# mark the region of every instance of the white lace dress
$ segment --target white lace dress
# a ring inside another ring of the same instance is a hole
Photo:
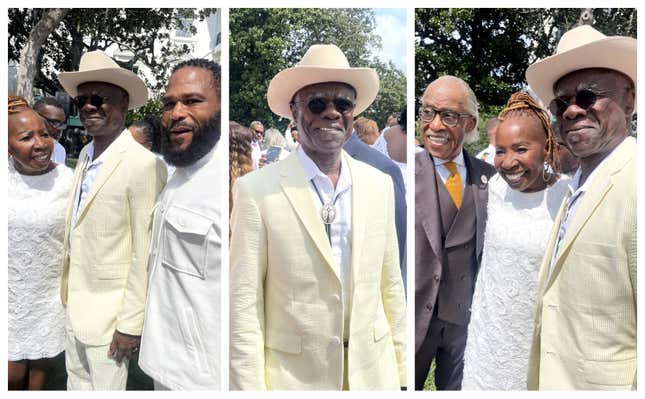
[[[13,161],[9,159],[8,182],[8,356],[9,361],[29,359],[52,358],[64,350],[64,328],[65,314],[60,298],[60,289],[62,270],[62,245],[65,227],[64,217],[73,177],[72,171],[61,164],[46,174],[35,176],[22,175],[13,168]]]
[[[499,175],[495,175],[489,182],[488,213],[482,262],[477,278],[472,305],[471,319],[468,330],[462,386],[463,390],[526,390],[528,363],[534,320],[534,309],[536,301],[538,273],[552,226],[568,185],[568,179],[559,181],[547,189],[537,193],[523,193],[511,189]]]

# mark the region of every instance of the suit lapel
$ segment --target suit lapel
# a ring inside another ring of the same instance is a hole
[[[351,192],[352,196],[352,216],[351,225],[352,233],[352,246],[351,267],[352,281],[357,281],[359,271],[359,267],[362,263],[361,258],[364,237],[366,232],[367,222],[367,208],[370,203],[369,192],[365,190],[362,184],[364,182],[358,174],[357,168],[354,168],[349,156],[345,157],[347,167],[348,166],[352,182]]]
[[[485,176],[481,170],[471,160],[469,155],[464,152],[464,159],[468,173],[467,178],[466,189],[471,189],[473,196],[476,215],[476,254],[478,261],[478,265],[482,253],[484,241],[484,231],[486,222],[487,210],[487,178],[482,181],[482,177]]]
[[[115,170],[121,161],[123,153],[127,148],[127,142],[129,131],[125,130],[106,150],[106,158],[97,175],[95,180],[92,185],[82,208],[78,210],[78,216],[76,226],[80,223],[97,194]]]
[[[322,257],[340,281],[340,274],[336,267],[334,262],[330,244],[320,216],[315,207],[315,201],[301,165],[298,158],[295,150],[291,155],[280,163],[281,171],[281,182],[282,188],[290,204],[318,249]]]
[[[427,238],[435,254],[442,254],[441,223],[441,217],[438,202],[436,173],[432,157],[426,152],[421,158],[420,166],[414,171],[417,177],[415,184],[417,185],[416,206],[419,211],[420,221],[426,233]]]
[[[581,201],[570,223],[559,247],[557,257],[554,264],[554,268],[548,281],[547,289],[554,280],[562,268],[563,256],[568,253],[570,247],[593,214],[613,186],[613,175],[620,171],[633,156],[631,152],[635,143],[633,138],[627,137],[623,143],[605,160],[605,165],[601,164],[597,173],[594,177],[591,185],[579,201]],[[567,210],[565,207],[562,217],[563,220]]]

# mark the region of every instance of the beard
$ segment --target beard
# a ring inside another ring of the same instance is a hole
[[[219,140],[221,132],[220,121],[220,113],[216,112],[204,125],[193,131],[192,141],[185,150],[174,149],[172,143],[169,138],[170,136],[170,127],[162,127],[160,146],[160,151],[165,161],[170,164],[177,167],[185,167],[193,164],[210,152]]]

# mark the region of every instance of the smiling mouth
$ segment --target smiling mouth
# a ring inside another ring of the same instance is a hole
[[[508,181],[515,183],[519,181],[523,177],[526,172],[527,171],[522,171],[524,172],[514,173],[510,173],[502,172]]]
[[[444,145],[442,144],[447,144],[449,140],[448,138],[444,136],[434,135],[427,135],[427,137],[430,141],[434,143]]]
[[[35,156],[31,158],[38,162],[43,162],[49,160],[50,158],[51,157],[46,154],[42,154],[44,155],[36,156]]]

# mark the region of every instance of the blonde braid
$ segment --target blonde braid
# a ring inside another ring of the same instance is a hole
[[[505,108],[499,113],[498,119],[501,121],[505,120],[507,116],[523,116],[525,115],[537,117],[545,132],[547,139],[547,152],[545,161],[549,165],[558,173],[560,169],[559,156],[557,149],[557,141],[552,129],[548,113],[526,92],[517,92],[512,94],[507,103]]]

